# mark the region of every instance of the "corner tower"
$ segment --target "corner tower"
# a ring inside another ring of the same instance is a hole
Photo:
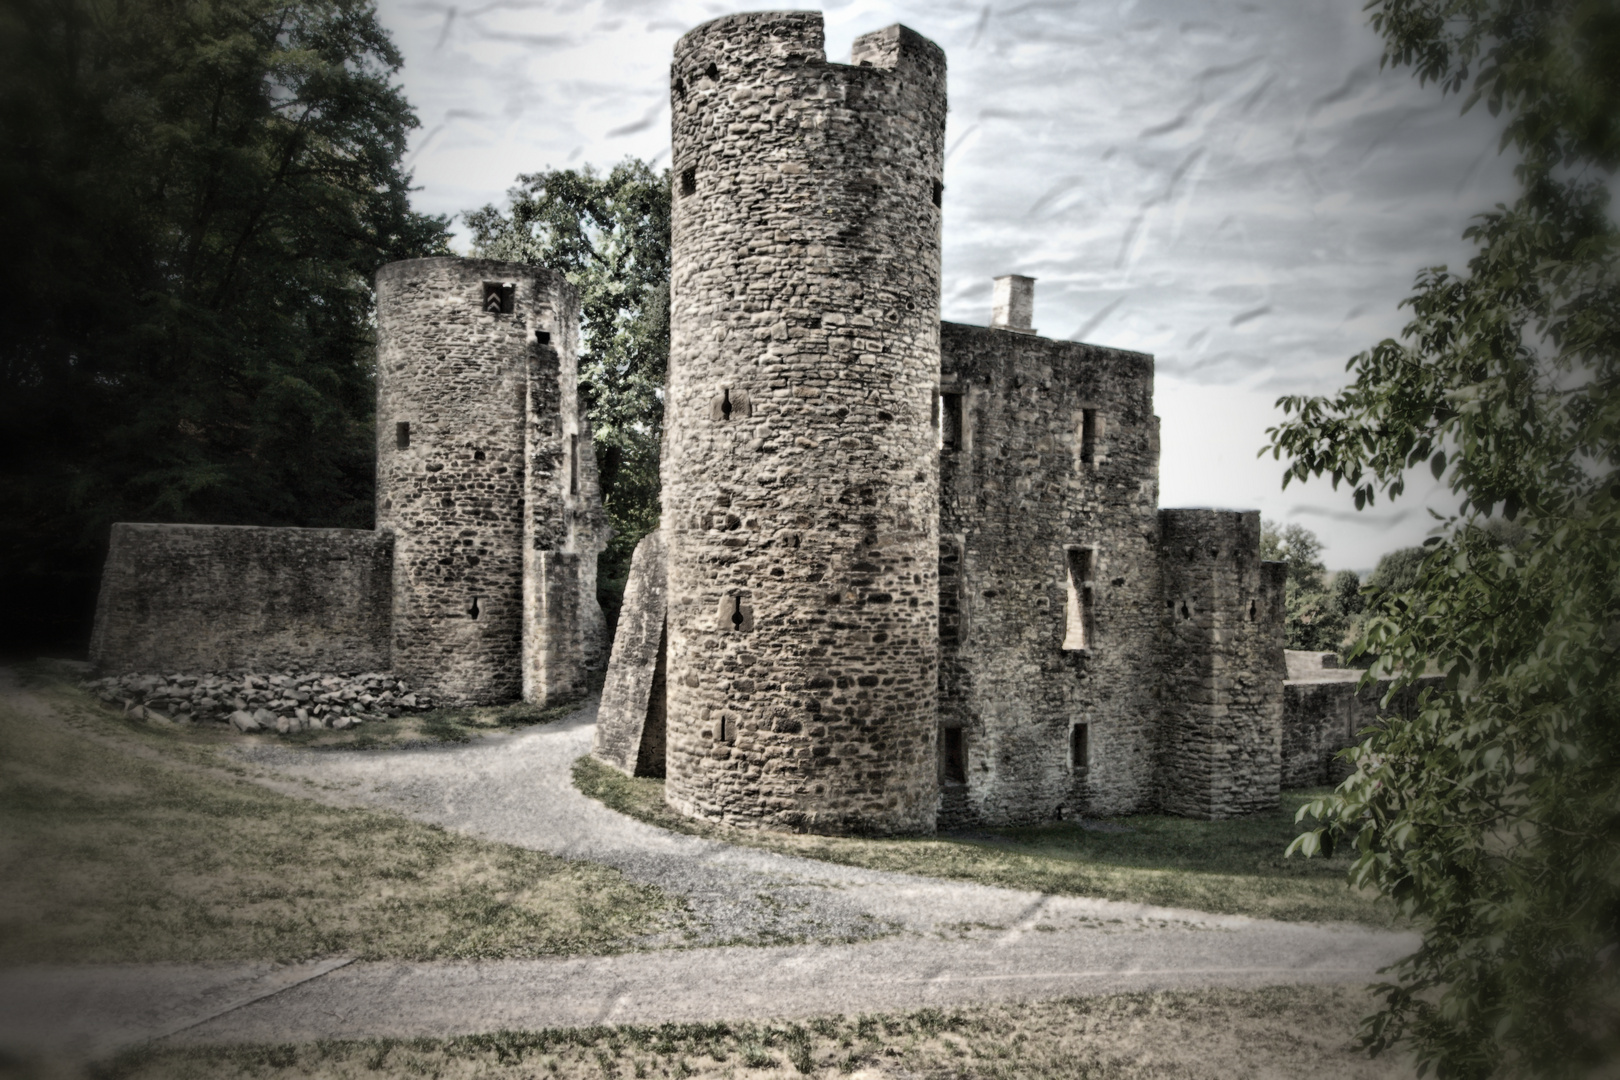
[[[826,62],[819,12],[739,14],[705,23],[679,41],[671,71],[674,165],[671,349],[663,469],[664,526],[668,544],[668,801],[686,813],[735,823],[826,832],[931,831],[936,811],[938,440],[934,430],[939,354],[940,204],[946,100],[943,51],[907,28],[895,26],[856,39],[850,66]]]

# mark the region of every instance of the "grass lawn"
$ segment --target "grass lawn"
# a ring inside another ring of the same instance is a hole
[[[827,1017],[795,1022],[684,1024],[515,1032],[447,1039],[373,1040],[280,1046],[150,1049],[129,1054],[97,1070],[106,1080],[230,1078],[432,1076],[452,1080],[519,1078],[841,1077],[981,1078],[1060,1077],[1129,1080],[1264,1078],[1279,1080],[1371,1080],[1412,1075],[1410,1066],[1388,1057],[1371,1061],[1352,1047],[1355,1027],[1372,1002],[1364,991],[1344,988],[1291,987],[1248,991],[1150,993],[857,1017]]]
[[[77,688],[23,672],[21,688],[0,686],[0,907],[0,964],[138,961],[291,960],[338,954],[401,959],[525,957],[620,950],[659,928],[675,907],[659,890],[633,884],[611,869],[467,837],[381,811],[337,808],[282,795],[250,782],[214,751],[217,744],[241,737],[203,729],[130,721]],[[463,737],[479,720],[451,717],[440,722],[448,735]]]
[[[1293,822],[1296,810],[1319,791],[1285,791],[1279,810],[1226,821],[1209,822],[1164,815],[1138,815],[1081,824],[1065,823],[923,838],[870,839],[770,833],[697,822],[672,810],[663,801],[663,780],[629,777],[587,756],[574,765],[574,781],[582,792],[630,816],[672,830],[844,864],[1058,894],[1085,896],[1295,921],[1349,921],[1377,927],[1397,926],[1399,917],[1389,901],[1352,890],[1345,881],[1349,859],[1283,858],[1284,849],[1301,828]]]

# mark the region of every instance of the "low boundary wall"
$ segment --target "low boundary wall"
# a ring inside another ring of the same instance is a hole
[[[389,669],[392,608],[393,534],[385,531],[121,523],[113,525],[90,648],[91,661],[104,673],[249,670],[369,671]]]

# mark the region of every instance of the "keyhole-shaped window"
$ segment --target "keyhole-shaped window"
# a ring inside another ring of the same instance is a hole
[[[754,614],[752,605],[744,596],[737,594],[722,595],[717,615],[717,629],[724,633],[746,633],[752,631],[754,624]]]
[[[748,391],[734,388],[724,388],[722,393],[711,400],[710,407],[710,416],[713,421],[724,422],[745,418],[751,415],[751,401]]]
[[[472,601],[467,613],[470,620],[477,620],[481,612],[479,603],[479,599],[475,596]]]
[[[1251,599],[1249,603],[1248,616],[1250,622],[1257,621],[1257,606],[1255,601]]]

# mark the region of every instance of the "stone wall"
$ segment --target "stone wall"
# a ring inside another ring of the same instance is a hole
[[[605,620],[596,597],[596,562],[610,535],[601,506],[597,466],[588,422],[582,417],[577,388],[578,304],[572,288],[558,287],[542,319],[552,328],[549,343],[536,345],[530,355],[525,433],[524,588],[523,691],[526,700],[550,705],[579,696],[588,690],[591,673],[606,666]]]
[[[1161,632],[1157,663],[1162,699],[1158,754],[1158,803],[1162,810],[1191,817],[1222,818],[1276,806],[1280,783],[1284,662],[1283,592],[1286,564],[1259,560],[1259,512],[1168,508],[1160,512]]]
[[[582,621],[594,607],[594,546],[580,543],[568,520],[584,493],[570,494],[570,442],[579,431],[573,381],[577,340],[577,298],[560,275],[529,266],[485,260],[434,258],[391,263],[377,272],[378,332],[378,528],[396,531],[393,648],[394,669],[454,703],[515,701],[528,688],[537,700],[552,700],[579,681],[571,674],[585,650],[576,642],[543,641],[535,636],[536,619],[525,619],[525,575],[534,549],[561,552],[590,546],[590,559],[572,559],[573,581],[553,581],[543,595],[563,595]],[[526,655],[561,656],[537,684],[524,662]],[[593,588],[583,593],[579,579],[588,572]],[[541,626],[560,625],[556,611]]]
[[[943,53],[912,31],[896,26],[856,39],[851,66],[826,63],[819,12],[734,15],[704,24],[679,40],[671,73],[674,174],[671,357],[666,404],[663,520],[669,551],[667,799],[685,813],[731,822],[823,831],[928,831],[934,823],[937,662],[937,463],[930,424],[939,350],[940,201],[945,110]]]
[[[665,669],[666,573],[667,551],[661,531],[653,531],[639,542],[633,555],[597,717],[593,753],[599,759],[631,775],[665,775]]]
[[[1281,747],[1281,787],[1294,788],[1336,784],[1350,774],[1349,764],[1337,756],[1340,751],[1359,742],[1364,730],[1376,723],[1381,715],[1412,717],[1422,689],[1442,684],[1442,676],[1426,676],[1397,695],[1386,708],[1381,704],[1392,683],[1386,678],[1361,687],[1362,670],[1338,668],[1336,655],[1289,650],[1287,655],[1289,679],[1283,683],[1284,720]]]
[[[122,523],[113,525],[91,643],[91,660],[107,673],[293,668],[306,671],[365,671],[389,667],[393,537],[368,531]]]
[[[940,826],[1030,822],[1077,814],[1113,814],[1145,809],[1152,804],[1154,681],[1143,660],[1152,654],[1159,627],[1159,579],[1155,546],[1157,503],[1157,419],[1152,414],[1153,360],[1148,355],[1032,336],[1027,288],[1018,297],[1019,316],[1003,329],[943,324],[941,365],[940,598],[941,622],[940,725],[960,730],[966,766],[957,778],[942,758]]]

